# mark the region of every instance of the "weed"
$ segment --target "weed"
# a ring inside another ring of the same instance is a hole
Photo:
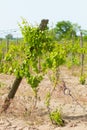
[[[82,85],[84,85],[86,81],[85,75],[81,75],[79,80]]]
[[[2,88],[5,84],[1,82],[0,83],[0,88]]]
[[[59,126],[64,126],[64,122],[65,123],[63,119],[62,120],[62,115],[60,110],[56,109],[56,110],[50,113],[50,118],[53,124],[55,124]]]

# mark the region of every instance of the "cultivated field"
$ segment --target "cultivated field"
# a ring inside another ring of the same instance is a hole
[[[85,85],[80,85],[78,77],[76,75],[72,75],[71,70],[69,70],[65,67],[62,67],[60,71],[60,79],[63,79],[65,82],[68,89],[69,87],[69,89],[71,93],[74,98],[72,100],[72,97],[68,95],[64,95],[63,91],[60,88],[60,86],[57,87],[53,93],[50,105],[50,109],[53,110],[57,109],[61,109],[63,118],[65,121],[65,126],[61,127],[58,126],[51,123],[45,102],[47,92],[51,91],[52,89],[52,85],[49,80],[46,74],[43,81],[41,82],[39,86],[40,88],[38,92],[38,100],[36,108],[32,108],[33,100],[34,95],[32,90],[30,86],[27,84],[25,79],[23,79],[18,90],[14,99],[14,100],[11,101],[11,104],[7,111],[0,114],[0,130],[87,130],[87,80]],[[13,82],[15,77],[13,76],[6,75],[2,74],[0,74],[0,110],[4,100],[8,93],[11,88],[10,87]],[[77,68],[75,71],[76,72],[77,71],[78,72]]]

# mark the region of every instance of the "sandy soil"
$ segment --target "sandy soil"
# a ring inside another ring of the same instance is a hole
[[[45,76],[43,81],[41,82],[39,86],[40,88],[38,92],[38,99],[37,106],[34,110],[32,107],[34,95],[32,90],[28,84],[27,84],[25,79],[23,79],[18,90],[14,99],[11,103],[11,104],[7,112],[3,113],[0,114],[0,130],[87,130],[87,84],[83,85],[81,85],[79,84],[79,80],[77,76],[73,76],[69,70],[65,67],[62,67],[60,73],[61,76],[59,77],[65,81],[67,88],[69,88],[71,95],[72,93],[73,99],[71,96],[67,95],[65,95],[58,85],[58,87],[56,89],[53,93],[50,106],[51,110],[56,110],[56,108],[61,109],[62,113],[62,115],[65,121],[65,125],[64,127],[60,127],[51,123],[45,103],[46,95],[48,92],[52,90],[52,85],[47,76]],[[12,76],[1,74],[0,77],[0,110],[4,100],[11,88],[11,85],[16,77]]]

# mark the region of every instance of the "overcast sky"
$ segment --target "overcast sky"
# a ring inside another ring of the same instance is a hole
[[[46,18],[47,20],[48,18],[50,22],[49,23],[50,25],[54,24],[53,25],[59,21],[64,20],[68,20],[72,22],[73,23],[79,23],[77,24],[81,25],[82,29],[87,29],[87,0],[0,0],[0,30],[11,29],[18,28],[18,22],[21,22],[21,17],[25,18],[27,21],[33,24],[38,23],[40,23],[41,19]]]

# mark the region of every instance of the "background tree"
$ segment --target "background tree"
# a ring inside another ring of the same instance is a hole
[[[7,34],[6,37],[6,39],[13,39],[13,35],[11,34]]]
[[[2,44],[2,42],[3,38],[0,38],[0,44]]]
[[[76,30],[73,25],[70,21],[59,21],[61,22],[57,22],[56,27],[53,29],[55,29],[56,37],[59,41],[60,40],[63,38],[71,39],[70,38],[72,37],[72,33],[75,37],[76,35]]]

